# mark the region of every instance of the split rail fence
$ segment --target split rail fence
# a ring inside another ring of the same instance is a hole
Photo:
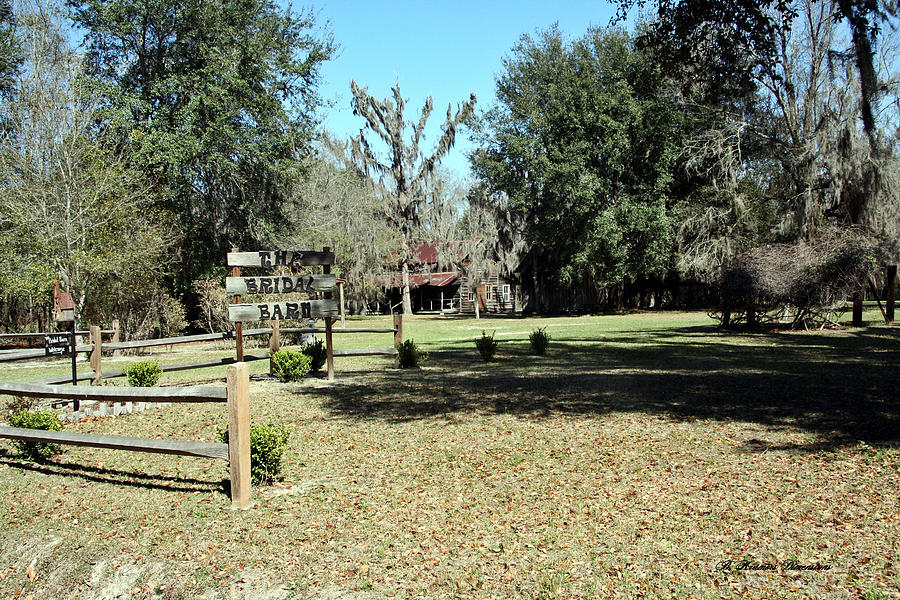
[[[330,271],[335,255],[327,247],[320,251],[300,251],[282,250],[227,253],[227,262],[233,273],[226,280],[226,291],[235,301],[227,310],[235,329],[227,332],[119,342],[116,321],[113,330],[102,330],[98,327],[90,327],[90,343],[78,345],[75,340],[75,328],[69,334],[0,334],[9,337],[44,337],[46,348],[0,352],[0,363],[35,359],[68,353],[72,358],[72,375],[52,377],[33,382],[49,385],[90,380],[93,385],[102,385],[102,378],[124,377],[125,370],[102,370],[102,353],[166,346],[235,339],[236,356],[189,363],[161,365],[162,372],[190,370],[267,359],[281,348],[281,334],[325,334],[327,374],[329,381],[334,379],[334,358],[379,355],[394,356],[395,367],[398,363],[397,347],[403,340],[402,315],[394,314],[392,328],[334,327],[339,317],[344,324],[343,285]],[[333,349],[333,334],[393,333],[393,346],[378,348]],[[241,303],[241,298],[250,295],[290,294],[295,292],[303,292],[324,298],[298,301]],[[293,271],[302,267],[320,267],[322,272],[297,275],[283,275],[241,276],[241,267],[263,270],[280,267]],[[268,352],[245,355],[243,337],[269,335]],[[280,328],[280,320],[301,320],[324,318],[325,328],[314,327]],[[91,372],[77,372],[75,356],[79,353],[90,353]],[[273,327],[243,330],[244,321],[269,321]],[[103,343],[102,336],[110,333],[114,335],[112,343]],[[68,346],[60,346],[64,335],[69,335]],[[335,289],[339,290],[340,302],[333,298]],[[80,402],[76,399],[74,404],[76,412]]]
[[[235,339],[235,331],[122,342],[97,342],[106,331],[100,331],[98,327],[91,327],[91,343],[76,345],[76,353],[89,353],[91,371],[79,372],[76,377],[77,381],[91,381],[98,386],[104,378],[116,378],[125,376],[124,370],[116,369],[103,370],[102,365],[102,353]],[[280,334],[326,334],[328,329],[320,327],[294,328],[275,328],[243,329],[243,337],[260,336],[270,336],[268,351],[264,353],[243,354],[243,361],[238,361],[236,357],[227,357],[188,363],[161,365],[162,372],[173,372],[269,359],[271,353],[281,348]],[[361,328],[353,327],[343,328],[335,327],[331,329],[331,334],[393,333],[394,346],[383,348],[333,349],[333,357],[342,357],[385,355],[397,357],[396,346],[403,342],[402,315],[396,314],[393,318],[393,328]],[[47,354],[43,348],[8,352],[0,354],[0,363],[45,358]],[[73,378],[69,374],[43,379],[33,383],[58,384],[71,382]]]
[[[227,404],[228,418],[228,444],[100,435],[18,428],[0,425],[0,437],[28,442],[40,442],[190,456],[229,461],[231,499],[233,508],[246,508],[250,501],[249,370],[245,362],[228,366],[226,377],[226,387],[206,386],[144,388],[58,386],[29,383],[0,383],[0,394],[81,401],[111,402],[124,401],[182,403],[210,402]]]

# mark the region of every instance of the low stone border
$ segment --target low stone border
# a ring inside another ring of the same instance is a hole
[[[139,413],[149,409],[164,408],[171,406],[171,402],[82,402],[79,411],[75,411],[69,406],[57,409],[61,420],[68,423],[76,422],[83,418],[90,417],[100,417],[117,416],[123,414]]]

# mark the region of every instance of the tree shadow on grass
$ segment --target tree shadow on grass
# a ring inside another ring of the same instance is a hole
[[[497,362],[483,363],[472,348],[433,352],[425,370],[389,370],[353,383],[342,383],[315,390],[335,418],[399,420],[450,418],[461,412],[514,414],[526,418],[566,415],[600,416],[618,412],[640,412],[680,421],[703,419],[751,422],[774,428],[795,428],[817,434],[821,440],[805,449],[816,452],[862,441],[875,445],[893,445],[900,442],[900,329],[881,327],[832,334],[780,332],[737,336],[713,332],[707,327],[689,327],[666,330],[614,332],[600,340],[555,338],[547,355],[539,357],[528,354],[528,342],[502,343]]]
[[[160,475],[154,475],[138,472],[94,467],[73,463],[50,461],[35,462],[6,456],[0,456],[0,464],[31,472],[68,477],[75,477],[91,482],[111,484],[119,486],[161,490],[175,492],[206,492],[221,491],[227,494],[230,488],[229,480],[207,481],[197,479]]]

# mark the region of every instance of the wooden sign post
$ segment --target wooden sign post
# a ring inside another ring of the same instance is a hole
[[[53,292],[53,313],[54,321],[59,322],[69,322],[69,328],[71,360],[72,382],[73,386],[77,386],[77,368],[76,361],[77,357],[76,348],[77,343],[76,336],[76,328],[75,305],[71,294],[60,290],[58,280],[55,284]],[[73,399],[73,409],[77,412],[80,408],[80,401],[77,399]]]
[[[339,312],[338,302],[330,297],[336,283],[336,277],[329,271],[335,257],[328,247],[321,252],[280,250],[272,251],[242,252],[234,251],[227,255],[228,266],[232,267],[232,277],[226,278],[226,292],[234,298],[234,304],[229,306],[229,320],[234,322],[237,347],[237,361],[243,361],[242,326],[244,321],[269,321],[313,319],[324,318],[326,326],[326,344],[329,380],[333,380],[333,352],[331,327]],[[306,275],[241,277],[240,267],[271,268],[281,266],[297,268],[303,266],[323,266],[323,273]],[[317,300],[253,303],[241,303],[243,295],[272,294],[284,294],[302,291],[306,293],[325,292],[325,299]],[[269,349],[280,347],[280,342],[273,334]]]
[[[243,335],[242,326],[243,324],[240,320],[234,323],[235,330],[236,350],[236,362],[243,362],[244,357],[243,346]],[[232,278],[239,278],[241,271],[239,266],[234,266],[232,270]],[[234,303],[241,303],[241,294],[239,293],[234,296]]]

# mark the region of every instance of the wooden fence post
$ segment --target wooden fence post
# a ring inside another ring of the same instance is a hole
[[[333,338],[333,324],[336,320],[330,317],[326,317],[325,320],[326,330],[325,334],[326,340],[326,351],[327,373],[327,381],[334,381],[334,361]]]
[[[250,471],[250,431],[249,408],[249,370],[246,363],[241,362],[228,366],[226,374],[227,392],[227,403],[229,416],[228,435],[228,449],[232,505],[232,509],[243,509],[249,507],[251,496]]]
[[[399,345],[403,343],[403,318],[402,313],[396,313],[393,315],[394,337],[394,348],[398,349]],[[395,367],[399,367],[399,353],[395,355]]]
[[[272,332],[270,336],[268,347],[270,356],[269,363],[269,374],[272,375],[273,369],[271,355],[280,350],[280,320],[274,320],[270,322],[272,326]]]
[[[102,385],[102,377],[101,348],[102,344],[101,339],[101,331],[99,326],[90,326],[90,336],[93,347],[90,357],[90,364],[91,368],[94,372],[94,376],[91,385],[99,386]]]
[[[121,338],[120,323],[118,319],[114,319],[112,322],[112,327],[113,331],[112,340],[110,340],[114,343],[118,343],[123,340]],[[121,356],[121,350],[115,350],[112,355],[115,359]]]
[[[344,285],[343,281],[338,281],[339,297],[339,312],[341,320],[341,327],[344,328],[346,327],[345,318],[345,302]]]
[[[330,317],[325,317],[326,354],[327,372],[327,381],[334,381],[333,343],[333,336],[332,331],[335,320]],[[327,264],[323,266],[323,273],[328,275],[331,271],[331,266]],[[333,293],[329,291],[324,293],[324,296],[327,300],[333,298]],[[330,247],[324,247],[322,251],[326,253],[330,252]]]

